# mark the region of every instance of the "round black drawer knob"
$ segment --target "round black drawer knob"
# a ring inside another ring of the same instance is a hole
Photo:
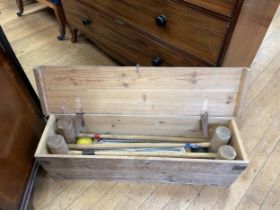
[[[87,18],[83,19],[82,18],[82,22],[84,26],[87,26],[91,24],[91,20],[90,20]]]
[[[156,24],[160,27],[164,27],[166,25],[167,21],[167,17],[165,15],[162,15],[158,16],[155,18]]]
[[[162,61],[160,57],[154,57],[152,60],[153,67],[154,66],[160,66],[162,63]]]

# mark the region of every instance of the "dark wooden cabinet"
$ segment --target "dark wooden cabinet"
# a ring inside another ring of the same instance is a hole
[[[249,32],[243,29],[242,33],[238,32],[240,26],[246,22],[248,29],[265,26],[260,22],[264,19],[269,23],[277,7],[278,0],[272,0],[266,1],[269,7],[263,7],[263,12],[259,6],[260,2],[249,0],[155,0],[124,0],[120,1],[110,0],[62,0],[64,11],[72,32],[72,39],[75,43],[78,29],[94,42],[107,53],[123,64],[128,65],[133,65],[137,64],[151,66],[167,65],[180,66],[249,66],[253,59],[265,33],[255,34],[260,38],[256,41],[246,39],[246,43],[242,40],[242,35]],[[239,50],[237,44],[232,45],[232,36],[234,39],[240,39],[240,45],[253,43],[252,49],[244,49],[241,45]],[[256,24],[252,16],[256,17],[259,24]],[[265,24],[266,30],[269,24]],[[237,56],[238,58],[231,58],[232,56]],[[230,58],[235,62],[229,62]],[[247,16],[243,17],[245,11]],[[253,7],[256,11],[251,11]],[[266,14],[263,18],[262,13]]]
[[[45,121],[42,114],[37,96],[24,73],[0,27],[0,113],[0,137],[1,141],[0,152],[0,165],[1,169],[0,188],[0,210],[21,209],[25,209],[28,203],[27,201],[29,197],[37,166],[34,161],[34,153],[45,125]]]
[[[178,48],[214,65],[218,62],[219,55],[221,51],[225,37],[229,27],[229,22],[204,13],[186,6],[170,1],[155,0],[135,1],[127,1],[101,0],[81,0],[88,5],[97,8],[108,13],[112,13],[116,17],[162,40],[173,45]]]

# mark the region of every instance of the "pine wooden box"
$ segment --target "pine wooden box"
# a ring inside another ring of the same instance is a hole
[[[249,162],[246,155],[235,119],[241,114],[243,101],[245,97],[249,70],[241,68],[188,68],[114,67],[90,67],[80,66],[66,67],[40,66],[34,70],[37,85],[43,111],[49,117],[48,122],[37,149],[35,156],[44,169],[53,177],[62,178],[87,178],[111,180],[125,180],[216,185],[230,185],[246,168]],[[219,160],[192,159],[153,157],[112,156],[60,155],[49,154],[46,147],[46,138],[55,133],[56,118],[62,115],[75,115],[77,96],[85,114],[84,118],[87,132],[96,133],[126,134],[172,136],[202,136],[200,125],[200,116],[204,101],[208,100],[209,124],[209,136],[216,125],[226,125],[232,130],[233,136],[230,143],[237,151],[237,159],[233,161]]]

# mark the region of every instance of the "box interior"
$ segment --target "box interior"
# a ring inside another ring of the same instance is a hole
[[[131,134],[138,135],[178,136],[197,137],[202,137],[202,133],[200,127],[200,117],[168,116],[141,116],[137,117],[133,116],[113,115],[100,115],[88,114],[84,116],[85,124],[84,132],[107,134],[120,134],[127,135]],[[216,126],[221,125],[225,125],[231,129],[233,134],[230,143],[230,145],[236,149],[237,155],[236,161],[247,161],[247,157],[244,150],[234,118],[209,118],[209,136],[212,136],[212,133]],[[56,120],[65,115],[57,115],[51,114],[48,123],[42,136],[35,155],[37,157],[78,157],[74,155],[68,155],[50,154],[47,149],[46,144],[47,137],[56,133]],[[120,156],[116,158],[125,158],[125,156]],[[204,161],[218,161],[209,159]],[[75,115],[66,115],[69,116],[75,117]],[[173,159],[183,159],[181,158],[170,158]],[[134,157],[139,158],[143,159],[143,157]],[[95,156],[91,156],[89,157],[95,158]]]

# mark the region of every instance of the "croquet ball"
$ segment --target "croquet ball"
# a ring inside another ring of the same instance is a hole
[[[77,139],[76,144],[81,144],[79,145],[84,144],[92,144],[92,138],[86,137],[82,137]]]

